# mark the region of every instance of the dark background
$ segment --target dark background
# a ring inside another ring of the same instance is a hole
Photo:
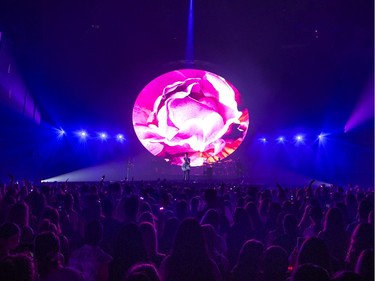
[[[0,49],[8,50],[23,86],[32,97],[42,118],[39,124],[12,107],[7,100],[8,88],[1,84],[1,124],[0,177],[4,180],[9,171],[20,177],[46,178],[116,159],[136,158],[145,152],[134,134],[131,120],[132,108],[137,95],[147,83],[159,75],[175,69],[190,67],[208,70],[226,78],[241,92],[243,101],[250,113],[250,129],[244,142],[232,158],[240,158],[250,177],[255,176],[257,181],[288,181],[280,175],[296,175],[296,179],[316,178],[323,181],[343,184],[354,183],[373,186],[374,174],[374,116],[344,134],[344,127],[365,93],[370,91],[373,104],[374,62],[374,3],[370,0],[355,1],[325,0],[246,1],[242,0],[195,0],[193,7],[193,49],[187,50],[189,0],[105,1],[40,1],[2,0],[0,6],[0,30],[2,34]],[[58,142],[52,128],[63,128],[67,133],[84,128],[89,131],[105,130],[110,133],[124,132],[128,141],[121,146],[113,142],[104,144],[97,140],[83,145],[71,136]],[[313,139],[322,131],[331,133],[330,140],[324,148],[318,147]],[[308,138],[305,146],[295,147],[292,143],[292,135],[304,132]],[[291,141],[281,149],[273,141],[281,133]],[[258,142],[259,136],[267,136],[270,140],[266,147]],[[194,61],[187,61],[186,52],[193,52]]]

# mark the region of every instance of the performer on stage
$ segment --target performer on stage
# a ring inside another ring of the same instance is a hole
[[[183,176],[184,180],[188,181],[190,177],[190,158],[188,157],[188,153],[185,153],[184,162],[181,168],[182,168],[183,172]]]

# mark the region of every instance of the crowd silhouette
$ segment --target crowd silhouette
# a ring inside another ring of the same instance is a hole
[[[32,184],[26,181],[21,184],[11,180],[0,187],[0,280],[7,281],[60,281],[189,281],[322,281],[347,280],[374,281],[374,188],[343,187],[310,183],[300,187],[283,187],[279,184],[268,188],[242,184],[209,182],[141,181],[73,183],[48,183]]]

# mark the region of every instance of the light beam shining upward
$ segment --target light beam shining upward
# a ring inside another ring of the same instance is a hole
[[[194,59],[194,55],[193,38],[194,37],[193,30],[193,0],[190,0],[189,8],[188,23],[187,34],[186,53],[186,60],[188,63],[192,63]]]

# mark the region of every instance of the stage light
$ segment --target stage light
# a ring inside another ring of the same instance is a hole
[[[317,142],[318,140],[319,144],[323,144],[326,140],[326,136],[329,134],[325,133],[320,133],[317,138]]]
[[[303,135],[299,134],[295,136],[295,140],[297,144],[300,144],[304,142],[304,138]]]
[[[267,143],[267,139],[264,137],[262,138],[260,138],[259,141],[263,143]]]
[[[123,142],[125,139],[123,135],[121,134],[117,134],[116,136],[116,140],[119,142]]]
[[[88,135],[88,133],[84,130],[80,130],[82,131],[77,132],[77,134],[81,141],[85,141],[87,139]]]
[[[284,143],[285,142],[285,138],[282,136],[281,136],[276,139],[278,143]]]
[[[59,139],[66,135],[66,133],[61,127],[60,129],[56,129],[56,132]]]
[[[101,132],[100,134],[99,132],[99,138],[103,141],[107,139],[108,137],[106,133],[105,132]]]

